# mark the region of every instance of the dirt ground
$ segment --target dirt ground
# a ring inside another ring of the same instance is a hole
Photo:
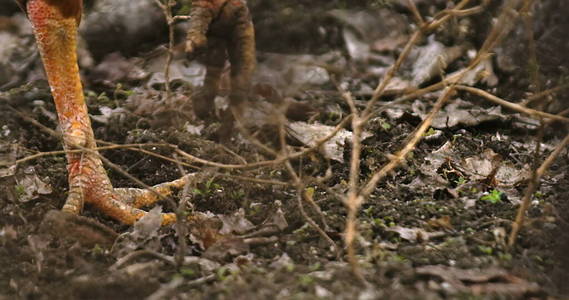
[[[97,3],[85,14],[82,32],[84,40],[79,53],[85,92],[97,139],[122,146],[100,152],[120,169],[106,167],[115,188],[138,186],[123,171],[149,185],[173,180],[187,173],[196,173],[196,180],[161,204],[163,211],[174,211],[184,202],[183,213],[200,215],[199,220],[160,228],[152,216],[135,226],[120,225],[87,205],[82,215],[91,220],[73,227],[51,226],[48,221],[57,220],[68,189],[65,155],[46,152],[62,150],[61,141],[46,129],[57,129],[55,110],[33,39],[22,14],[8,7],[0,20],[0,41],[15,45],[13,50],[0,46],[0,200],[0,299],[549,299],[567,299],[569,260],[569,157],[564,149],[534,194],[515,247],[506,247],[515,215],[532,174],[535,159],[542,162],[562,140],[567,130],[562,122],[545,125],[539,155],[535,155],[540,122],[460,90],[445,107],[403,165],[379,183],[359,210],[356,255],[365,283],[353,275],[343,243],[347,211],[343,201],[348,190],[351,144],[337,142],[329,152],[314,151],[289,162],[306,183],[304,193],[320,207],[297,201],[298,192],[284,163],[241,169],[210,166],[181,157],[177,149],[208,161],[234,165],[275,159],[236,129],[229,142],[217,142],[218,120],[197,120],[192,111],[191,96],[198,88],[204,69],[175,51],[171,71],[171,96],[164,91],[165,24],[133,29],[109,16],[98,29],[90,18],[111,10],[97,10]],[[396,58],[413,28],[413,14],[402,4],[391,1],[328,2],[320,5],[294,1],[250,1],[257,32],[258,64],[256,82],[271,86],[284,99],[295,102],[305,114],[290,114],[287,141],[292,152],[308,147],[296,128],[319,130],[334,128],[351,111],[329,77],[320,81],[303,74],[312,72],[338,74],[339,85],[353,93],[358,108],[363,108],[385,70]],[[535,7],[533,25],[537,52],[538,80],[534,81],[523,22],[504,40],[492,60],[496,82],[482,81],[472,84],[510,101],[525,99],[537,91],[562,85],[568,69],[563,33],[569,26],[558,13],[569,7],[560,0]],[[363,184],[401,148],[432,107],[438,96],[436,92],[390,107],[369,120],[362,143],[360,179]],[[448,64],[447,74],[466,66],[469,52],[481,45],[500,6],[495,3],[481,14],[452,23],[418,45],[427,48],[436,39],[447,49],[464,46],[464,52]],[[387,37],[348,22],[360,10],[395,21],[382,25],[401,30]],[[276,150],[274,127],[253,122],[257,140]],[[416,1],[422,15],[431,17],[454,1]],[[550,112],[564,111],[569,93],[562,90],[551,96]],[[103,41],[110,28],[133,34],[120,44]],[[307,222],[307,215],[333,241],[337,249]],[[266,94],[256,90],[253,105],[270,101]],[[403,67],[400,79],[413,77],[413,63]],[[423,88],[440,80],[440,74],[416,83]],[[380,106],[399,97],[395,92],[381,100]],[[83,230],[101,224],[112,231]],[[177,37],[183,37],[184,21],[176,26]],[[161,20],[160,11],[152,10],[147,15]],[[121,53],[105,49],[111,44],[121,48]]]

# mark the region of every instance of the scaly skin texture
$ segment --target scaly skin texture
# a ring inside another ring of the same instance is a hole
[[[194,97],[194,109],[197,116],[201,118],[208,118],[213,112],[213,101],[219,90],[220,78],[227,58],[231,65],[231,82],[230,101],[232,108],[237,108],[246,98],[249,92],[253,73],[256,65],[255,40],[255,35],[250,13],[245,0],[193,0],[190,15],[190,27],[187,34],[186,53],[193,54],[202,50],[206,50],[205,62],[207,69],[203,90]]]
[[[68,166],[69,194],[62,211],[79,216],[85,203],[91,204],[107,215],[125,224],[132,224],[146,214],[140,207],[152,204],[160,199],[159,195],[169,195],[173,188],[181,188],[193,177],[192,173],[175,181],[154,186],[152,190],[130,189],[114,189],[105,171],[101,160],[95,148],[96,143],[84,99],[77,62],[76,45],[77,27],[80,21],[82,4],[81,0],[18,0],[20,5],[25,5],[26,11],[33,26],[38,46],[44,65],[56,107],[63,135],[64,146],[66,150],[79,148],[86,151],[67,154]],[[163,217],[163,224],[175,223],[175,215],[167,212]]]
[[[79,25],[81,18],[82,8],[83,2],[75,0],[45,0],[46,3],[52,6],[57,5],[62,16],[66,18],[70,17],[74,17],[77,21],[77,25]],[[16,2],[24,12],[25,10],[26,12],[28,0],[16,0]]]

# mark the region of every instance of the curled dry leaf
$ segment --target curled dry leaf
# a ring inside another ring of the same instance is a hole
[[[243,234],[251,230],[255,227],[250,221],[245,218],[245,210],[241,208],[231,215],[218,215],[218,217],[222,223],[222,227],[218,233],[225,235],[230,234]]]
[[[330,17],[338,21],[343,25],[342,32],[345,46],[351,58],[356,61],[363,62],[367,61],[373,56],[372,51],[393,51],[406,41],[406,35],[407,23],[403,16],[390,9],[372,10],[357,10],[335,9],[327,13]]]
[[[318,141],[332,133],[335,129],[334,127],[321,124],[311,124],[304,122],[294,122],[289,124],[289,134],[304,144],[310,147],[315,146]],[[351,141],[352,136],[352,132],[342,128],[336,135],[325,143],[320,150],[322,155],[330,159],[340,162],[344,162],[343,154],[346,141]],[[371,134],[365,131],[361,139],[365,139],[371,136]]]
[[[203,257],[209,259],[216,261],[224,261],[228,259],[239,255],[246,254],[249,250],[249,244],[245,242],[243,238],[239,237],[226,237],[219,240],[211,246],[204,252]]]
[[[498,155],[491,149],[489,148],[484,150],[481,154],[466,158],[460,163],[467,175],[476,180],[484,180],[493,172],[495,167],[499,168],[495,175],[495,178],[498,186],[512,186],[530,179],[531,175],[530,170],[528,165],[525,165],[523,169],[518,168],[508,161],[501,161],[497,167],[493,162],[496,155]]]
[[[452,128],[458,126],[470,127],[479,125],[485,122],[498,121],[504,121],[508,118],[503,114],[500,106],[496,106],[488,108],[484,108],[476,106],[469,102],[460,99],[456,99],[451,103],[444,107],[435,117],[432,122],[432,127],[438,129]],[[428,115],[429,111],[422,101],[416,100],[412,106],[413,112],[423,119]]]
[[[130,253],[135,250],[144,249],[155,251],[160,250],[160,239],[157,231],[160,229],[162,220],[162,209],[159,205],[152,209],[143,217],[135,223],[131,231],[125,232],[118,237],[111,250],[111,252],[115,257],[120,258]]]
[[[428,232],[420,228],[408,228],[400,226],[393,226],[395,227],[390,227],[386,229],[388,231],[398,233],[401,238],[411,242],[418,242],[420,243],[428,241],[432,238],[440,237],[446,234],[440,231],[434,232]]]
[[[294,262],[290,256],[285,252],[274,260],[270,265],[272,268],[279,269],[285,269],[290,268],[294,266]]]
[[[529,282],[510,274],[505,270],[497,268],[479,269],[461,269],[440,265],[418,267],[415,271],[419,274],[433,276],[440,278],[451,285],[446,290],[451,293],[472,293],[476,295],[487,294],[498,294],[502,295],[506,294],[516,296],[521,296],[527,293],[534,293],[540,290],[539,286],[535,283]]]
[[[45,182],[38,176],[34,167],[30,166],[25,168],[22,172],[17,172],[16,176],[17,190],[17,194],[19,201],[24,202],[28,202],[34,200],[38,198],[42,195],[47,195],[52,193],[52,189],[50,184]]]
[[[418,48],[415,54],[416,59],[413,64],[411,78],[412,78],[411,83],[416,86],[417,86],[439,75],[443,75],[448,65],[463,55],[466,48],[463,46],[446,47],[441,43],[437,41],[431,36],[427,45]]]

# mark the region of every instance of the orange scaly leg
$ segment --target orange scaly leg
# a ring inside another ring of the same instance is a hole
[[[152,191],[137,189],[113,189],[98,153],[94,149],[96,145],[93,132],[84,99],[77,62],[76,47],[77,28],[81,13],[81,0],[29,0],[26,5],[27,12],[32,24],[55,103],[63,135],[64,148],[68,150],[78,148],[87,150],[80,153],[67,153],[68,166],[69,194],[62,211],[76,215],[80,214],[85,203],[91,204],[109,216],[125,224],[132,224],[147,213],[138,208],[153,203],[160,199],[156,194],[169,195],[172,189],[184,186],[194,175],[187,175],[176,181],[155,186]],[[175,214],[163,214],[163,224],[175,223]]]

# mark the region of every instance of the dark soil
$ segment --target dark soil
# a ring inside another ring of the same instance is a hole
[[[181,247],[177,226],[167,226],[127,247],[116,243],[112,251],[99,245],[88,246],[43,228],[42,221],[48,211],[62,208],[67,192],[66,164],[64,155],[46,155],[18,164],[14,172],[0,176],[0,299],[144,299],[283,299],[563,299],[569,295],[566,275],[569,270],[569,180],[567,152],[558,158],[536,192],[514,249],[508,249],[505,243],[528,180],[509,185],[478,179],[461,164],[490,149],[502,157],[502,163],[521,173],[533,164],[537,129],[517,126],[514,117],[494,122],[441,129],[440,137],[423,140],[404,165],[379,184],[360,210],[357,256],[366,285],[353,276],[342,246],[346,212],[342,197],[347,191],[350,149],[344,149],[345,163],[330,161],[316,153],[292,161],[292,166],[303,176],[327,223],[326,229],[317,212],[305,202],[304,209],[341,249],[337,256],[328,242],[305,221],[296,199],[297,191],[292,186],[249,181],[242,177],[292,182],[284,165],[238,171],[211,168],[192,163],[196,167],[183,167],[185,173],[199,172],[199,181],[185,191],[179,191],[172,199],[190,199],[191,211],[208,212],[216,216],[230,216],[243,209],[244,218],[259,228],[281,211],[289,226],[268,235],[267,241],[242,248],[243,235],[236,234],[216,246],[222,249],[205,251],[191,226],[185,229],[195,234],[182,237],[188,245]],[[105,123],[93,122],[97,138],[116,144],[168,143],[202,159],[235,164],[272,159],[236,135],[224,145],[214,141],[218,121],[203,122],[193,117],[189,96],[193,88],[189,83],[173,84],[174,105],[161,101],[165,96],[161,86],[146,85],[146,79],[107,83],[100,81],[94,70],[98,62],[83,71],[89,108],[92,115],[101,115],[100,107],[125,108],[126,113],[115,115]],[[55,112],[46,82],[41,79],[0,91],[0,171],[4,172],[12,162],[34,154],[62,149],[60,141],[21,116],[26,116],[53,130],[57,125],[46,112]],[[286,10],[302,1],[279,1],[275,5],[253,0],[254,17],[259,18],[258,41],[262,51],[321,53],[342,45],[336,28],[328,36],[310,37],[316,32],[301,30],[310,22],[330,22],[325,18],[312,20],[309,12],[293,20]],[[381,114],[365,129],[373,135],[363,142],[361,176],[363,182],[389,161],[389,154],[399,150],[420,120],[410,114],[395,120]],[[115,148],[101,153],[124,170],[149,186],[181,177],[180,165],[139,151]],[[320,113],[315,122],[336,125],[339,120],[328,113],[326,104],[341,102],[331,83],[296,98],[302,102],[313,100],[312,106]],[[504,97],[521,94],[517,89],[531,91],[527,72],[497,74],[506,77],[497,88]],[[131,234],[134,228],[117,223],[87,205],[82,215],[121,234]],[[544,149],[538,157],[541,162],[567,132],[561,124],[545,128]],[[542,80],[550,77],[557,84],[562,70],[551,66],[567,60],[566,50],[543,60]],[[175,259],[181,248],[191,261],[181,264],[143,254],[118,266],[127,253],[143,249]],[[554,24],[556,6],[543,8],[536,22],[564,28],[564,20]],[[51,186],[51,192],[25,196],[31,184],[24,178],[35,178]],[[355,65],[343,80],[350,88],[368,80]],[[448,142],[451,149],[444,154],[446,160],[431,171],[427,161]],[[117,171],[107,169],[115,187],[131,187],[137,185]],[[552,43],[559,42],[557,27],[540,51],[554,51]],[[38,59],[22,78],[41,78]],[[172,148],[156,146],[151,151],[170,158],[176,157]],[[143,108],[132,106],[132,92],[148,101]],[[332,1],[320,9],[344,8],[344,1]],[[459,96],[485,108],[490,105],[466,94]],[[274,32],[288,23],[281,39],[273,44]],[[188,131],[188,125],[205,126],[199,136]],[[432,266],[449,267],[448,272],[425,271]],[[354,7],[369,9],[372,1],[359,1]],[[425,16],[439,6],[420,5]],[[410,238],[397,228],[420,230]],[[175,209],[173,203],[160,203],[167,212]],[[331,176],[320,183],[315,179],[326,175],[331,170]],[[500,190],[495,202],[486,196]],[[405,9],[398,5],[393,6],[411,19]],[[340,107],[345,115],[350,109],[342,103]],[[544,30],[535,33],[546,40]],[[428,107],[433,99],[423,99]],[[44,102],[40,110],[36,99]],[[567,100],[562,92],[558,98]]]

